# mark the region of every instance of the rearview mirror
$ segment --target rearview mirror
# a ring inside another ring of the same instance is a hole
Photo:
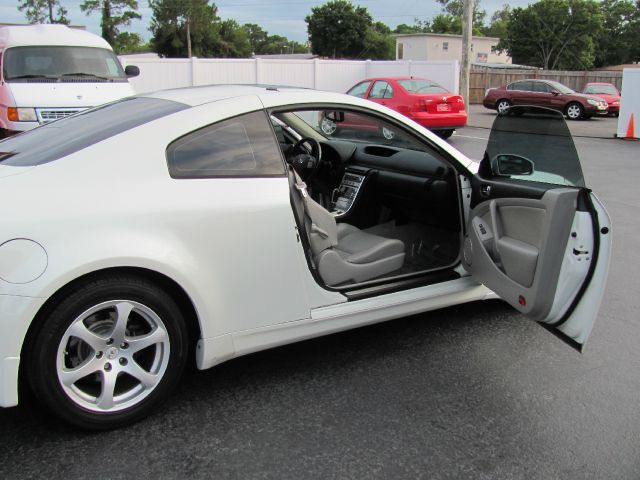
[[[499,176],[528,175],[532,175],[534,171],[534,165],[532,161],[524,157],[513,154],[497,154],[491,161],[491,169],[493,174]]]
[[[140,73],[140,71],[138,67],[134,65],[127,65],[125,68],[125,73],[128,78],[137,77]]]
[[[345,117],[344,112],[340,111],[324,111],[322,116],[326,119],[333,121],[331,122],[339,123],[343,122]]]

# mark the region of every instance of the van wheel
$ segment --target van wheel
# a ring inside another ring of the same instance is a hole
[[[186,363],[188,346],[185,322],[181,311],[168,294],[147,280],[132,276],[110,276],[87,282],[60,302],[42,323],[29,352],[28,376],[35,395],[53,414],[68,422],[87,429],[111,429],[132,423],[145,417],[167,398],[178,382]]]

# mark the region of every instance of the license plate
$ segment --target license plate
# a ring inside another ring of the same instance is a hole
[[[438,104],[437,107],[437,111],[440,112],[446,112],[451,111],[451,106],[448,104],[444,103],[442,104]]]

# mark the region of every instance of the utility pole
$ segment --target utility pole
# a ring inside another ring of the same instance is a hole
[[[465,103],[468,109],[469,101],[469,90],[470,74],[471,52],[472,31],[473,21],[473,12],[474,0],[464,0],[463,8],[462,33],[462,61],[460,75],[460,92],[463,97]]]
[[[190,17],[188,14],[186,20],[187,48],[188,58],[192,57],[191,43],[190,26]]]

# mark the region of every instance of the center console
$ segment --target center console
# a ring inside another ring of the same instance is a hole
[[[334,189],[332,196],[332,208],[335,214],[340,215],[349,211],[355,200],[361,187],[365,177],[364,175],[346,171],[338,188]]]

